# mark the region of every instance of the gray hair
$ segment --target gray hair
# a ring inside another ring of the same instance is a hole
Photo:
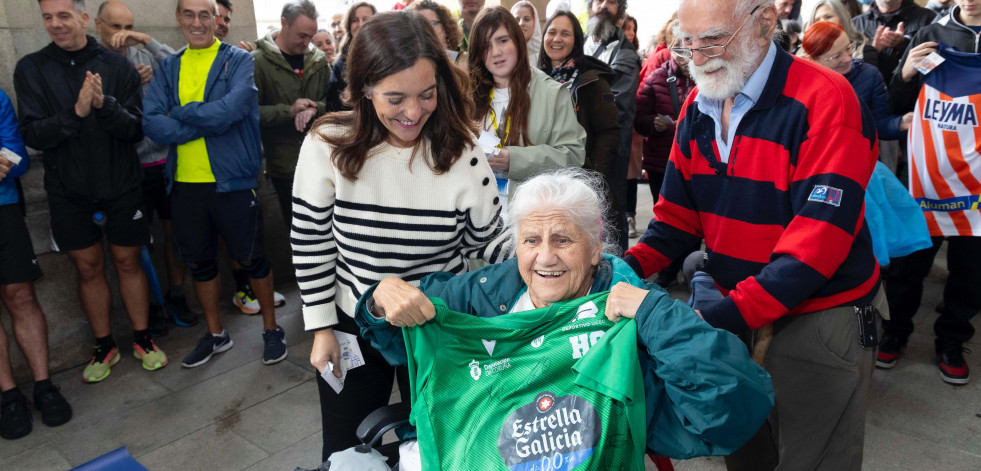
[[[541,173],[519,184],[508,204],[508,228],[517,247],[519,225],[531,212],[544,209],[558,209],[588,235],[591,247],[601,246],[604,253],[616,253],[620,250],[616,244],[610,231],[603,230],[612,226],[608,220],[609,204],[606,198],[607,186],[601,174],[597,172],[576,167],[568,167]]]
[[[82,13],[86,12],[85,0],[73,0],[73,5],[74,9],[80,13]],[[39,4],[43,1],[42,0],[38,0],[38,4]],[[101,12],[101,8],[100,6],[100,10]]]
[[[309,0],[290,0],[284,4],[282,11],[281,17],[286,20],[286,24],[291,26],[299,15],[303,15],[315,21],[318,19],[318,14],[315,5]]]
[[[737,0],[736,5],[733,11],[733,19],[740,22],[746,18],[742,15],[748,15],[755,8],[763,9],[774,5],[774,0]],[[758,25],[758,36],[761,37],[767,33],[759,15],[755,17],[751,19],[748,26],[752,26],[754,24]],[[779,28],[775,28],[771,35],[771,39],[775,39],[780,33]]]

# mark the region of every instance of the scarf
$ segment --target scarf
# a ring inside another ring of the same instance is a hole
[[[553,67],[550,73],[549,72],[550,77],[554,79],[561,84],[568,82],[574,81],[578,72],[578,70],[574,58],[570,58],[558,67]]]

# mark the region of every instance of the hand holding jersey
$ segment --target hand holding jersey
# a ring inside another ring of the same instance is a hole
[[[648,290],[633,286],[625,282],[620,282],[612,288],[606,302],[605,311],[606,317],[613,322],[619,321],[620,316],[633,319],[648,293]]]
[[[375,309],[373,313],[378,317],[384,317],[391,325],[399,327],[410,327],[423,324],[435,317],[435,308],[432,302],[417,288],[399,278],[389,277],[380,282],[374,292],[374,302]]]

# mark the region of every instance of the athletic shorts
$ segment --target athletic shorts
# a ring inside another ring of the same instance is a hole
[[[29,232],[25,223],[23,214],[17,204],[0,206],[0,256],[0,285],[28,282],[37,280],[42,274],[34,252]]]
[[[230,256],[238,262],[247,262],[263,257],[263,228],[260,204],[255,190],[240,190],[218,194],[215,183],[190,183],[174,182],[171,193],[172,221],[175,255],[186,262],[201,262],[215,259],[217,238],[221,237],[224,241]]]
[[[48,193],[51,221],[51,230],[55,251],[70,251],[88,248],[100,242],[104,232],[106,238],[111,245],[127,247],[138,247],[146,245],[150,242],[150,234],[146,216],[144,212],[143,193],[141,188],[137,187],[109,201],[95,202]],[[96,223],[96,213],[102,214],[103,225]]]
[[[165,171],[165,165],[159,165],[143,168],[144,178],[142,182],[142,187],[144,202],[144,212],[147,218],[148,224],[152,223],[154,212],[163,220],[171,221],[171,209],[170,198],[167,192],[167,179]]]

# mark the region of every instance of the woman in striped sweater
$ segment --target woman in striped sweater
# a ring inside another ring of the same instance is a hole
[[[468,268],[468,259],[502,260],[506,255],[508,240],[503,232],[499,199],[490,166],[475,142],[477,128],[466,112],[473,106],[458,84],[462,71],[451,65],[429,22],[416,13],[380,13],[362,27],[351,48],[347,92],[355,108],[351,111],[329,114],[317,121],[302,145],[294,181],[291,241],[306,330],[316,331],[310,362],[322,373],[331,361],[334,375],[340,378],[340,351],[334,330],[357,335],[358,329],[352,318],[357,300],[364,290],[385,277],[396,276],[416,285],[421,277],[434,272],[464,273]],[[347,372],[342,391],[338,394],[322,379],[318,379],[324,430],[323,456],[356,445],[355,428],[369,412],[389,402],[395,371],[369,343],[358,340],[365,364]],[[407,382],[400,390],[409,391]]]

